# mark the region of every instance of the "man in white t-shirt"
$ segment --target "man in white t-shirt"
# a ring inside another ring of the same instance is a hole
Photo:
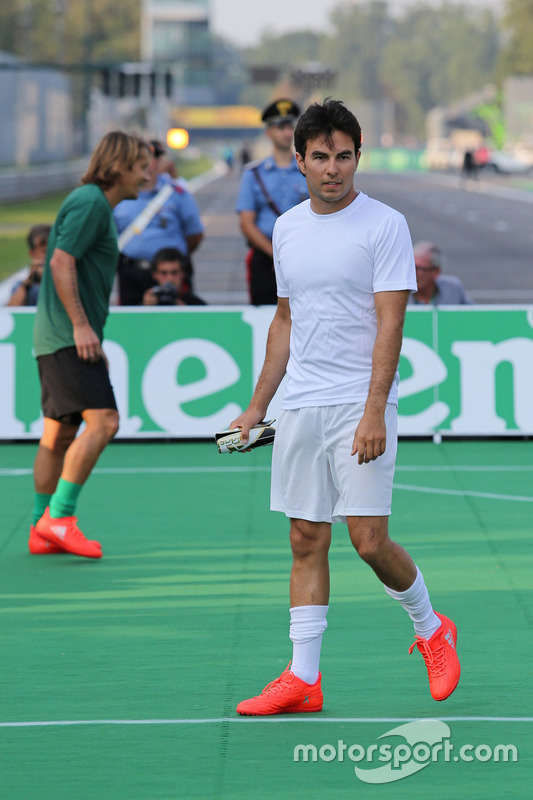
[[[265,362],[249,407],[230,427],[242,427],[242,439],[247,442],[250,427],[263,420],[269,404],[286,371],[289,378],[277,426],[272,465],[271,509],[284,512],[291,520],[290,535],[293,558],[290,587],[290,637],[293,643],[293,659],[285,671],[256,697],[242,701],[237,707],[238,714],[262,715],[321,710],[323,704],[319,658],[329,599],[329,552],[332,522],[346,522],[354,548],[383,584],[387,593],[401,603],[415,625],[415,643],[426,661],[432,697],[442,701],[454,691],[461,672],[455,648],[457,632],[453,621],[433,611],[424,579],[408,553],[387,535],[397,443],[396,433],[398,366],[405,310],[410,291],[416,289],[412,244],[404,216],[354,189],[354,175],[360,158],[361,132],[358,121],[339,100],[312,105],[300,119],[295,132],[296,159],[307,181],[310,198],[282,215],[275,224],[273,242],[279,306],[269,331]]]

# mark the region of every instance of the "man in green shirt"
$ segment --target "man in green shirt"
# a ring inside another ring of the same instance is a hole
[[[41,381],[44,428],[34,465],[35,500],[29,547],[31,554],[68,553],[98,559],[102,554],[100,543],[86,539],[78,527],[75,512],[78,497],[100,454],[118,430],[118,412],[101,344],[118,257],[117,236],[112,210],[122,200],[135,198],[148,178],[149,148],[143,140],[118,131],[107,134],[94,151],[81,185],[70,194],[61,206],[50,236],[34,328],[34,346]],[[75,437],[82,420],[87,426],[78,438]]]

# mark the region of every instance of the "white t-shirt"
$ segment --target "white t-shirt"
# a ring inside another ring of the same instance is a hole
[[[406,219],[398,212],[360,192],[349,206],[335,213],[320,215],[312,212],[309,199],[294,207],[278,218],[274,229],[273,244],[278,296],[289,300],[292,321],[286,391],[282,404],[284,409],[366,402],[372,370],[372,355],[377,329],[374,292],[417,289],[412,243]],[[399,377],[397,372],[387,402],[397,403],[397,386]]]

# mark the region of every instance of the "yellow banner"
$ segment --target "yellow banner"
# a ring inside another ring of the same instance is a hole
[[[261,111],[255,107],[249,106],[211,106],[209,107],[174,107],[171,112],[171,118],[176,125],[189,130],[194,129],[235,129],[242,128],[255,129],[263,127],[261,120]]]

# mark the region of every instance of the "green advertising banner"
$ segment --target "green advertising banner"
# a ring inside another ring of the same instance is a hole
[[[212,307],[202,308],[114,309],[109,316],[104,344],[121,419],[119,438],[151,437],[208,438],[228,425],[247,405],[262,365],[274,307]],[[452,436],[533,435],[533,307],[474,307],[408,309],[400,364],[399,435],[427,436],[436,433]],[[37,366],[32,354],[33,309],[0,309],[0,372],[3,381],[0,396],[0,439],[39,439],[42,424]],[[278,416],[283,385],[270,406],[269,417]]]

